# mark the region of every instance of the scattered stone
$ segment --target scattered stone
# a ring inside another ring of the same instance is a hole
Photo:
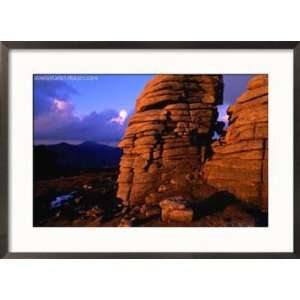
[[[120,227],[131,227],[132,225],[132,221],[125,218],[122,218],[120,221],[119,225],[117,226]]]
[[[193,210],[191,209],[186,209],[184,210],[174,210],[169,212],[168,215],[166,222],[170,221],[173,222],[177,222],[188,223],[192,222],[193,218]]]
[[[156,216],[160,216],[161,212],[161,210],[159,206],[155,205],[149,205],[145,204],[141,206],[140,212],[143,216],[147,217],[147,218]]]
[[[160,202],[160,206],[162,210],[161,215],[162,221],[167,223],[172,222],[190,223],[193,219],[193,210],[187,207],[187,203],[188,202],[184,201],[183,197],[178,196],[176,197],[172,197],[168,199],[166,199]]]

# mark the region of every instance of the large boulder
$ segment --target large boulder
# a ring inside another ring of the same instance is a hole
[[[192,191],[193,182],[199,186],[199,172],[210,151],[212,137],[217,126],[217,119],[218,115],[216,105],[221,104],[223,99],[223,79],[221,75],[159,75],[150,80],[136,102],[135,114],[130,118],[126,132],[119,146],[123,151],[120,167],[117,196],[130,206],[147,205],[146,199],[150,194],[153,202],[158,202],[162,194],[188,196]],[[191,212],[174,212],[174,219],[191,219]]]
[[[162,200],[159,205],[160,205],[161,209],[161,218],[163,222],[168,223],[172,222],[183,223],[191,223],[193,219],[193,210],[189,208],[188,207],[187,203],[185,202],[184,198],[180,197],[176,196],[178,197],[172,197],[168,199]]]
[[[229,126],[224,135],[218,140],[212,144],[212,157],[205,164],[203,170],[203,176],[206,182],[219,190],[227,191],[233,194],[239,199],[248,205],[258,208],[263,211],[267,211],[268,207],[268,75],[259,75],[254,77],[248,82],[247,89],[228,109],[229,119]]]

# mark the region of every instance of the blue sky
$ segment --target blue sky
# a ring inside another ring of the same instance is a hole
[[[95,75],[95,80],[88,80],[75,82],[73,81],[69,82],[72,87],[81,92],[75,95],[72,98],[77,111],[83,114],[87,114],[93,111],[99,111],[107,109],[114,108],[119,111],[119,110],[124,109],[128,111],[132,110],[134,101],[145,85],[154,75]]]
[[[122,136],[126,127],[126,123],[128,116],[133,112],[136,99],[143,89],[144,85],[155,75],[105,75],[84,74],[80,75],[34,75],[34,128],[35,144],[51,144],[60,142],[79,143],[88,140],[96,141],[100,143],[111,145],[116,145]],[[220,114],[220,119],[224,119],[228,105],[234,102],[237,97],[245,90],[247,82],[253,75],[224,75],[224,105],[218,106]]]

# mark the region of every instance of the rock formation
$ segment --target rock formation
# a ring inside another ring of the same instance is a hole
[[[184,198],[180,197],[172,197],[174,198],[162,200],[160,203],[162,221],[167,223],[170,222],[175,222],[188,223],[192,222],[193,218],[193,209],[189,208],[187,203],[186,203]]]
[[[257,75],[248,82],[247,90],[237,99],[235,103],[228,108],[229,122],[229,126],[224,136],[212,144],[213,155],[205,164],[203,171],[203,176],[206,182],[219,190],[227,191],[235,195],[237,198],[251,206],[267,211],[268,205],[268,79],[267,75]]]
[[[192,193],[197,193],[198,189],[193,189],[193,184],[198,186],[202,183],[199,176],[201,167],[211,151],[210,147],[214,131],[218,126],[217,119],[218,115],[216,105],[221,104],[223,99],[223,80],[221,75],[157,75],[147,85],[137,101],[134,115],[130,118],[126,132],[119,146],[124,151],[120,164],[120,171],[118,179],[118,189],[117,196],[122,199],[125,205],[134,206],[146,205],[149,209],[154,205],[158,205],[162,195],[176,196],[181,195],[187,196]],[[187,211],[188,219],[192,213]],[[144,207],[144,212],[151,213]],[[185,212],[175,212],[181,215]]]

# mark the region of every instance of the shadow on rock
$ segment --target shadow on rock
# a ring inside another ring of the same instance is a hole
[[[229,224],[244,224],[248,223],[258,227],[264,227],[268,226],[268,214],[260,211],[256,208],[247,206],[243,203],[233,194],[226,191],[221,191],[215,193],[211,196],[201,202],[197,202],[191,203],[191,207],[194,211],[194,220],[206,220],[206,217],[210,218],[209,221],[210,222],[215,218],[211,219],[212,216],[217,216],[216,221],[215,219],[216,224],[221,220]],[[217,219],[221,219],[217,221]]]
[[[198,219],[201,217],[208,216],[206,215],[211,215],[217,212],[224,211],[225,208],[230,205],[236,205],[240,204],[240,202],[234,195],[230,193],[225,191],[220,191],[222,192],[217,192],[205,200],[201,202],[195,202],[191,203],[191,207],[194,211],[194,219]]]

